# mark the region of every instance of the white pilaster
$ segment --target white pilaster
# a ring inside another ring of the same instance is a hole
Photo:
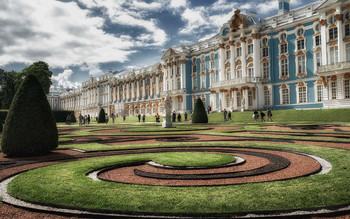
[[[140,80],[137,80],[137,88],[136,93],[137,91],[136,98],[139,99],[140,97]]]
[[[221,42],[219,50],[219,81],[223,81],[225,80],[225,76],[224,74],[225,70],[224,63],[225,59],[224,50],[224,46],[223,42]]]
[[[247,77],[246,66],[246,48],[245,37],[243,36],[241,36],[241,45],[242,57],[241,55],[242,59],[242,76],[243,78]]]
[[[260,39],[257,39],[257,37],[253,37],[253,58],[254,72],[254,76],[257,77],[261,77],[260,64]]]
[[[327,65],[328,61],[327,60],[327,38],[326,29],[325,22],[326,24],[325,20],[323,20],[320,22],[321,28],[321,44],[322,60],[322,65]]]
[[[156,79],[156,90],[155,88],[156,95],[159,95],[160,94],[159,85],[159,76],[157,76]]]
[[[346,59],[344,53],[344,47],[343,34],[342,19],[337,19],[338,39],[337,37],[338,43],[338,61],[340,62],[344,62]]]

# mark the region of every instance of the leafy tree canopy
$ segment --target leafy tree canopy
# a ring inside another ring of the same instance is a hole
[[[23,69],[23,70],[20,74],[21,78],[23,78],[23,76],[27,76],[30,74],[37,76],[37,77],[41,83],[45,93],[48,94],[49,92],[50,86],[52,85],[51,78],[51,77],[53,73],[49,70],[49,66],[46,62],[40,61],[38,61],[27,67]]]
[[[14,71],[8,72],[7,72],[2,69],[0,69],[0,108],[3,109],[7,109],[10,107],[11,103],[16,91],[16,84],[18,80],[18,73]]]

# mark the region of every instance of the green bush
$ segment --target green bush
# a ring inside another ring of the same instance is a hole
[[[194,110],[192,116],[192,123],[208,123],[208,116],[205,110],[205,108],[201,99],[199,98],[198,98],[194,106]]]
[[[106,122],[105,113],[104,109],[102,107],[99,113],[98,119],[98,123],[105,123]]]
[[[72,111],[70,115],[71,117],[71,122],[74,123],[76,122],[76,119],[74,111]]]
[[[6,110],[1,110],[0,113],[0,132],[2,132],[3,126],[3,125],[5,122],[6,117],[8,113],[8,111]]]
[[[57,123],[58,122],[66,122],[66,119],[67,115],[71,114],[72,112],[74,115],[74,111],[66,110],[56,110],[54,111],[53,112],[54,117]]]
[[[5,123],[2,135],[2,141],[1,143],[2,151],[9,156],[27,156],[45,154],[58,146],[58,136],[56,123],[45,93],[38,78],[33,75],[27,75],[18,89],[11,104]]]

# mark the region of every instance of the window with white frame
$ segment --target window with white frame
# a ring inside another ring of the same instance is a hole
[[[210,56],[212,60],[213,59],[215,58],[215,54],[213,53],[212,52]]]
[[[239,48],[236,48],[236,57],[240,57],[242,52],[241,47],[237,47]]]
[[[297,36],[299,36],[299,37],[304,35],[304,29],[303,28],[299,28],[297,31]]]
[[[180,67],[178,65],[176,68],[177,75],[180,75]]]
[[[269,53],[268,52],[268,48],[266,47],[265,46],[262,50],[262,57],[268,57]]]
[[[282,104],[289,104],[290,102],[289,93],[289,89],[287,88],[282,88],[281,90],[282,100]]]
[[[270,78],[270,71],[269,62],[267,61],[262,63],[263,67],[263,78],[266,79]]]
[[[198,66],[194,65],[192,67],[192,72],[195,73],[197,72],[197,67]]]
[[[231,68],[227,68],[226,71],[226,80],[231,80]]]
[[[160,103],[159,108],[160,113],[162,113],[164,108],[162,103],[161,105]]]
[[[280,54],[288,53],[287,52],[287,43],[284,43],[280,44]]]
[[[179,78],[177,78],[177,89],[181,89],[181,79]]]
[[[180,98],[178,98],[177,101],[177,110],[181,110],[181,107],[182,103]]]
[[[201,88],[205,88],[206,86],[206,76],[207,75],[203,74],[201,76]]]
[[[301,39],[297,41],[297,50],[301,50],[305,49],[305,40],[303,39]]]
[[[344,90],[345,94],[344,92],[344,97],[348,99],[349,97],[350,99],[350,81],[349,79],[345,79],[347,80],[344,80]]]
[[[210,82],[212,86],[214,82],[215,83],[216,82],[215,77],[216,79],[215,75],[216,77],[215,73],[211,73],[213,74],[210,74]]]
[[[317,67],[321,66],[322,59],[321,54],[321,52],[316,52],[315,55],[316,65]]]
[[[231,98],[229,93],[226,94],[226,99],[227,107],[230,107],[231,103],[230,105],[231,101]]]
[[[345,32],[344,33],[346,37],[349,37],[350,35],[350,24],[348,23],[344,25],[344,30]]]
[[[171,89],[174,90],[176,89],[175,84],[175,80],[177,79],[172,79],[174,80],[170,80],[172,81],[172,85]]]
[[[338,46],[334,46],[329,48],[330,51],[329,55],[330,53],[330,64],[333,65],[337,63],[338,61]]]
[[[300,86],[298,89],[298,93],[299,101],[298,99],[299,103],[306,103],[306,86]]]
[[[192,82],[192,88],[193,90],[197,90],[197,76],[195,76],[191,79],[193,79]]]
[[[228,50],[226,50],[226,59],[230,59],[231,57],[231,52],[228,48]]]
[[[201,98],[202,101],[205,108],[206,110],[207,106],[206,108],[207,103],[206,105],[206,98],[204,94]]]
[[[215,60],[212,60],[210,63],[210,69],[213,70],[215,69]]]
[[[253,44],[249,44],[248,47],[248,55],[251,54],[253,54]]]
[[[338,31],[337,27],[332,27],[334,28],[329,28],[329,40],[337,39],[338,35]]]
[[[152,111],[152,113],[156,114],[157,113],[156,104],[153,104]]]
[[[241,105],[241,93],[239,92],[238,91],[236,95],[237,97],[236,96],[237,102],[237,107],[240,107]]]
[[[249,63],[251,64],[248,64],[248,77],[251,77],[249,78],[254,77],[254,70],[253,63]]]
[[[321,102],[323,99],[323,85],[317,85],[317,102]]]
[[[286,33],[282,33],[280,36],[280,41],[286,41]]]
[[[337,99],[337,85],[336,81],[332,81],[334,82],[331,82],[331,99]]]
[[[287,76],[289,75],[288,70],[288,59],[283,59],[279,62],[281,62],[281,75],[282,77]]]
[[[346,61],[350,61],[350,43],[349,43],[347,44],[346,45]]]
[[[306,66],[305,55],[301,55],[303,56],[298,56],[297,59],[297,73],[300,74],[305,73],[306,71]]]
[[[268,90],[264,90],[264,105],[271,105],[270,102],[270,91]]]
[[[267,38],[263,38],[262,41],[262,45],[264,46],[268,46],[267,43],[268,43],[268,39]]]
[[[149,114],[150,113],[150,109],[149,105],[146,105],[146,113]]]
[[[253,104],[253,92],[249,90],[248,93],[248,106],[252,106]]]
[[[206,63],[203,61],[201,64],[201,72],[205,72],[206,70]]]
[[[239,66],[237,68],[237,78],[242,78],[242,68],[243,67]]]
[[[321,24],[317,23],[314,28],[314,31],[317,32],[315,33],[320,32],[320,25]]]
[[[321,46],[321,37],[322,36],[319,35],[315,36],[315,46]]]

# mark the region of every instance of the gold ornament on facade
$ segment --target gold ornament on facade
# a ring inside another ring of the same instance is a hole
[[[350,77],[350,73],[345,73],[344,76],[345,79],[349,79]]]
[[[332,75],[331,77],[331,81],[336,81],[337,79],[336,75]]]
[[[284,76],[280,77],[280,80],[286,80],[290,77],[288,76]]]
[[[229,45],[232,46],[234,46],[234,44],[235,46],[234,41],[229,41]]]
[[[226,45],[225,49],[228,50],[230,49],[230,45]]]
[[[282,84],[281,88],[283,89],[287,88],[287,85],[286,84]]]
[[[253,62],[253,58],[251,57],[250,56],[247,60],[248,64],[247,64],[248,66],[249,62]]]
[[[227,62],[225,65],[225,68],[227,68],[231,66],[230,63],[231,62]]]
[[[328,12],[328,14],[333,14],[337,11],[334,9],[330,9]]]
[[[336,16],[335,14],[335,19],[338,21],[342,21],[343,19],[343,15],[341,14],[337,14]]]
[[[331,42],[330,41],[329,46],[334,46],[338,45],[338,44],[337,40],[335,40]]]
[[[224,44],[219,44],[219,48],[224,49]]]
[[[326,24],[326,20],[324,19],[322,20],[319,21],[319,22],[321,26],[325,26]]]
[[[240,41],[239,43],[238,41],[236,44],[236,47],[240,47],[241,45]]]
[[[253,42],[252,39],[248,39],[247,43],[250,44],[254,43]]]
[[[236,62],[236,65],[241,65],[241,60],[239,58]]]
[[[304,82],[299,82],[298,85],[300,87],[305,86]]]
[[[253,33],[252,36],[253,39],[260,39],[261,37],[262,36],[258,33]]]
[[[266,91],[270,89],[266,86],[264,86],[264,90]]]
[[[246,37],[240,37],[240,40],[242,43],[246,41]]]
[[[269,82],[271,80],[269,78],[265,78],[261,81],[264,82]]]
[[[225,93],[229,91],[226,89],[221,89],[218,91],[222,92],[226,92]]]
[[[211,93],[213,94],[217,92],[214,90],[210,90],[210,94]]]

